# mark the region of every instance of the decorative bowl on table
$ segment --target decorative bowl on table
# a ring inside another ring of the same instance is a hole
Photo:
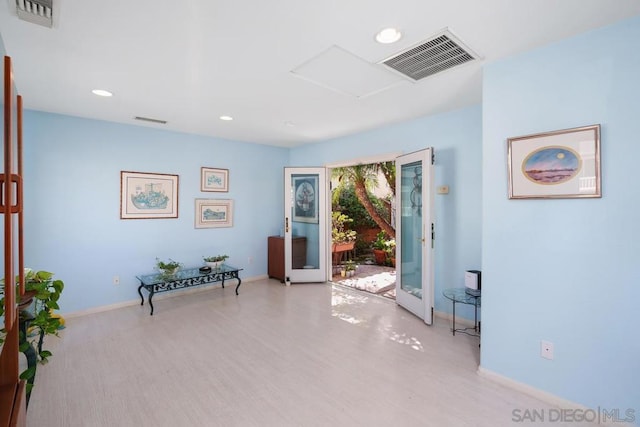
[[[203,257],[205,264],[213,269],[219,269],[224,262],[228,257],[228,255],[217,255],[215,256]]]
[[[220,268],[220,266],[225,262],[223,261],[217,261],[209,262],[205,261],[205,264],[215,270]]]
[[[159,270],[162,275],[166,275],[168,276],[176,274],[179,270],[181,266],[181,263],[171,260],[171,259],[167,262],[161,261],[163,260],[155,259],[157,260],[156,264],[156,268]]]

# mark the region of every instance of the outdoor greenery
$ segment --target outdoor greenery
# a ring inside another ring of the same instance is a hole
[[[349,215],[353,219],[352,228],[375,228],[377,225],[360,202],[356,196],[354,186],[351,182],[342,186],[338,186],[332,193],[332,207],[333,211],[340,211]],[[383,200],[378,198],[368,190],[368,196],[378,213],[382,216],[386,216],[387,214]]]
[[[347,167],[341,167],[333,169],[333,177],[338,179],[339,184],[336,192],[340,192],[347,184],[353,184],[355,195],[362,206],[379,228],[387,233],[390,237],[395,237],[395,230],[390,221],[378,212],[370,196],[371,190],[378,185],[378,171],[382,172],[394,195],[395,193],[395,169],[394,162],[386,162],[364,165],[361,164]]]
[[[346,225],[354,221],[347,215],[340,212],[332,212],[332,243],[336,244],[354,242],[357,236],[357,231],[348,229]]]

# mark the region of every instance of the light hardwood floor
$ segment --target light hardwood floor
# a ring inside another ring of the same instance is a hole
[[[479,359],[478,339],[462,335],[451,336],[447,320],[437,318],[430,327],[392,301],[330,284],[295,285],[287,287],[272,279],[242,284],[239,297],[234,294],[235,285],[155,300],[155,314],[149,317],[149,306],[134,306],[68,319],[60,338],[48,338],[46,347],[54,352],[49,364],[39,367],[28,413],[28,425],[49,427],[140,426],[514,426],[512,410],[552,408],[545,403],[477,375]]]

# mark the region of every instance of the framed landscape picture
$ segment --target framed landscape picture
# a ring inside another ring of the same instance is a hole
[[[202,167],[201,170],[201,191],[206,192],[228,192],[229,169],[212,168]]]
[[[582,127],[511,138],[508,139],[508,183],[510,199],[541,198],[594,198],[601,197],[600,144],[600,124]]]
[[[195,228],[208,228],[231,227],[233,226],[233,200],[207,199],[195,199]]]
[[[120,219],[145,219],[178,218],[178,175],[124,171],[121,171],[121,182]]]

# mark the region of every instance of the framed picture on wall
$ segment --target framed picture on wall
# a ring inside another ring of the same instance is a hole
[[[600,124],[582,127],[511,138],[508,139],[508,183],[510,199],[548,198],[594,198],[601,197],[600,144]]]
[[[178,175],[124,171],[121,171],[120,219],[145,219],[178,218]]]
[[[305,176],[301,177],[293,177],[294,203],[293,221],[297,222],[314,223],[318,223],[318,196],[317,192],[318,184],[318,180],[317,176]]]
[[[229,169],[212,168],[202,167],[201,170],[201,191],[206,192],[228,192]]]
[[[233,227],[233,200],[207,199],[195,199],[195,228],[208,228]]]

